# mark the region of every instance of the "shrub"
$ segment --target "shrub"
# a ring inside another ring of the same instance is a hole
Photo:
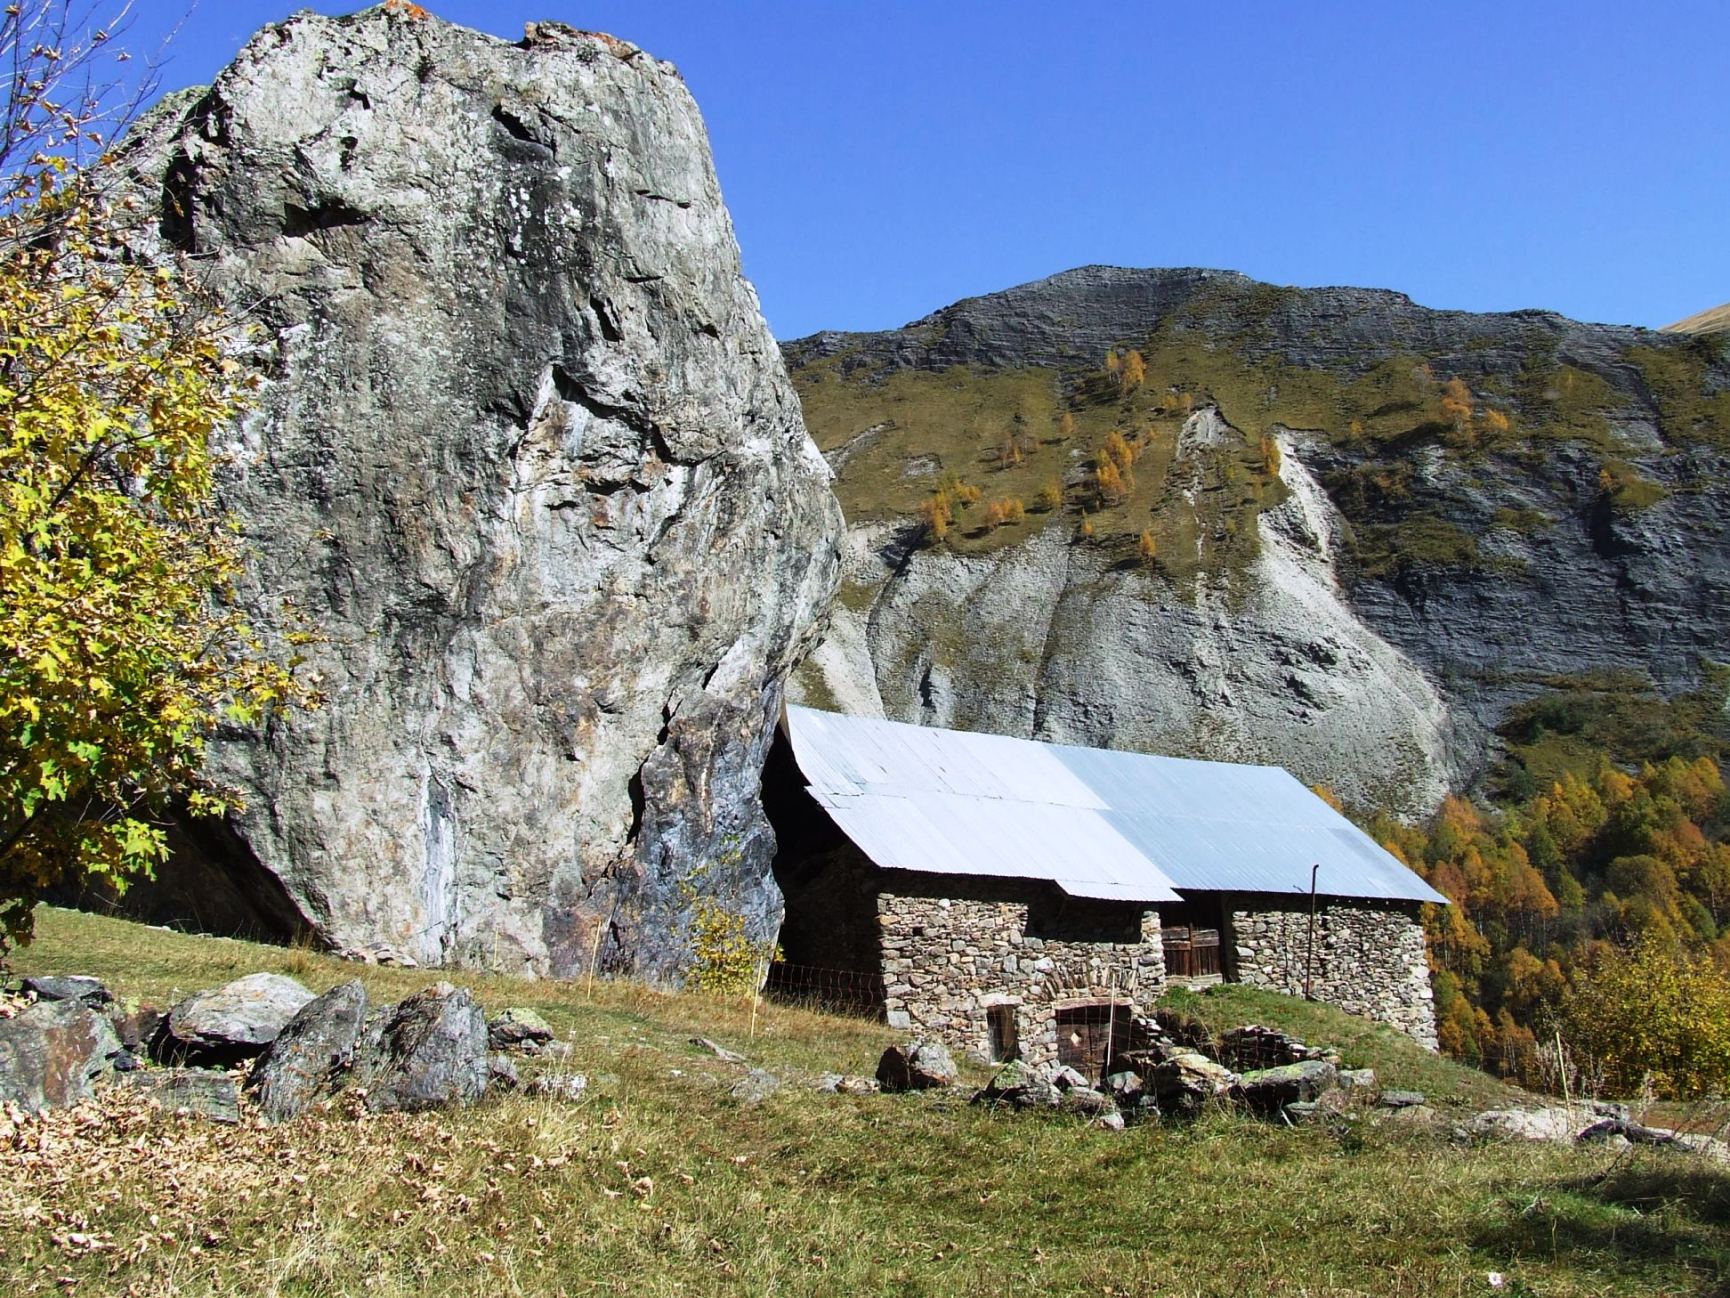
[[[1689,1099],[1730,1092],[1730,976],[1708,956],[1692,954],[1674,943],[1650,937],[1631,950],[1602,950],[1583,972],[1564,1008],[1569,1038],[1604,1088],[1614,1095],[1632,1095],[1648,1083],[1660,1097]]]
[[[759,990],[767,964],[780,958],[780,950],[774,942],[754,942],[749,938],[744,917],[728,910],[712,899],[706,898],[698,903],[691,925],[692,959],[686,974],[687,985],[700,990],[726,995],[749,995]]]
[[[1111,458],[1102,458],[1095,473],[1096,493],[1101,503],[1108,506],[1120,504],[1127,495],[1127,487],[1122,473]]]
[[[269,653],[243,615],[225,602],[244,565],[239,539],[216,499],[211,434],[239,417],[250,387],[229,353],[237,338],[191,280],[137,261],[127,243],[126,214],[78,169],[76,152],[108,119],[87,57],[108,38],[98,33],[83,50],[41,43],[71,16],[58,0],[25,0],[0,15],[0,48],[15,65],[0,142],[0,950],[30,938],[36,898],[61,881],[101,880],[117,891],[167,857],[165,818],[176,807],[198,816],[219,816],[237,800],[205,772],[204,739],[217,725],[255,726],[277,708],[311,701],[311,691]]]
[[[1042,512],[1050,512],[1061,507],[1063,500],[1062,487],[1059,480],[1054,477],[1047,480],[1041,487],[1035,497],[1034,508]]]
[[[1138,555],[1144,565],[1151,567],[1157,562],[1158,553],[1157,541],[1151,530],[1144,529],[1141,533],[1138,542]]]

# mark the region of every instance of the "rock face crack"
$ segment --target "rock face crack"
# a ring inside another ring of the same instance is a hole
[[[284,654],[291,606],[323,635],[308,653],[329,703],[256,732],[235,727],[211,744],[212,775],[244,791],[246,807],[214,835],[188,826],[158,884],[128,894],[137,910],[175,916],[195,881],[225,877],[231,852],[273,887],[222,891],[225,928],[315,929],[333,947],[390,949],[417,959],[559,974],[587,968],[603,935],[608,969],[676,979],[692,907],[708,900],[741,914],[753,935],[773,933],[781,903],[768,868],[774,845],[759,804],[761,763],[787,674],[812,645],[835,587],[840,514],[738,257],[695,107],[679,79],[652,58],[621,58],[612,39],[545,24],[517,47],[432,19],[409,24],[375,8],[344,19],[302,14],[262,32],[208,90],[170,100],[135,131],[119,161],[137,194],[161,205],[156,258],[193,250],[219,293],[272,325],[258,410],[217,437],[230,469],[222,490],[251,542],[242,601]],[[677,221],[642,193],[685,195]]]

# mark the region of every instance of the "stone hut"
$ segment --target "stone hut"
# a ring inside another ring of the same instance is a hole
[[[1094,1074],[1168,985],[1234,981],[1316,999],[1395,1026],[1434,1049],[1435,1025],[1419,906],[1447,900],[1282,768],[1169,758],[945,730],[789,706],[765,773],[764,802],[780,842],[774,870],[787,901],[781,940],[785,961],[771,969],[772,992],[847,1003],[984,1060],[1060,1061]]]

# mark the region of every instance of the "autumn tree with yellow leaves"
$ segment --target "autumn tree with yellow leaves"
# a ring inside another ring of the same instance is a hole
[[[167,815],[219,815],[236,801],[204,773],[204,740],[217,724],[256,725],[273,709],[309,700],[307,687],[263,646],[244,615],[225,600],[243,565],[240,539],[214,499],[213,431],[234,421],[247,401],[248,383],[231,357],[234,329],[187,278],[130,254],[127,206],[104,193],[101,150],[121,113],[91,70],[113,38],[107,29],[77,24],[66,0],[23,0],[0,14],[0,58],[13,72],[0,152],[0,952],[29,938],[37,897],[61,882],[101,881],[118,890],[165,859]]]

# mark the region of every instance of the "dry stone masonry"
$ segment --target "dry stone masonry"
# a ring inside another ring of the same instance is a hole
[[[990,1011],[1012,1014],[1020,1058],[1034,1065],[1058,1058],[1059,1010],[1116,1002],[1126,1019],[1156,1000],[1165,983],[1158,914],[1151,909],[1069,900],[1060,907],[1044,899],[1002,900],[1003,890],[964,880],[941,880],[928,889],[913,887],[877,894],[888,1023],[941,1041],[970,1056],[989,1058],[994,1054]]]
[[[1423,928],[1414,915],[1396,906],[1379,907],[1365,903],[1323,902],[1316,912],[1312,960],[1309,908],[1257,897],[1255,909],[1234,908],[1229,915],[1236,981],[1291,995],[1305,994],[1306,962],[1310,964],[1310,990],[1315,999],[1398,1028],[1433,1050],[1438,1046]],[[1233,906],[1242,907],[1248,900],[1240,898]]]

